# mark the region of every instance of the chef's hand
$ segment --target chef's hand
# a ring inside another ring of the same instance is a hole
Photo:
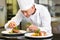
[[[30,31],[34,32],[34,31],[38,30],[38,27],[34,25],[31,25],[28,27]]]
[[[16,27],[16,23],[12,21],[13,22],[10,22],[8,26],[9,28],[13,28]]]

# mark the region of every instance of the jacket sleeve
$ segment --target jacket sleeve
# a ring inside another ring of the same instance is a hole
[[[20,10],[19,10],[16,15],[15,17],[14,17],[9,21],[5,24],[5,29],[11,29],[9,28],[8,27],[9,23],[13,21],[17,24],[15,25],[19,25],[20,21],[21,23],[22,18],[22,14]]]
[[[51,24],[51,17],[49,12],[47,8],[43,6],[41,10],[40,11],[40,15],[42,27],[40,27],[40,30],[44,30],[45,31],[48,33],[52,33]]]

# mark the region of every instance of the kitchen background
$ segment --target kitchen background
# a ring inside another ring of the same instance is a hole
[[[53,32],[54,33],[60,33],[60,0],[35,0],[35,3],[40,4],[41,4],[47,7],[51,15],[52,20],[52,24],[51,22],[52,26],[51,24]],[[0,27],[3,27],[7,21],[8,21],[13,17],[14,17],[19,9],[19,7],[17,1],[18,0],[0,0]]]

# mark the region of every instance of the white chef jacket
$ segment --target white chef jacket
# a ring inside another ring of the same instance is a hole
[[[9,22],[5,24],[5,29],[9,29],[8,26],[8,24],[12,21],[14,21],[18,26],[20,23],[23,19],[26,20],[31,19],[33,23],[35,23],[37,26],[41,31],[44,31],[48,33],[52,33],[52,32],[51,28],[52,30],[51,25],[51,18],[50,14],[45,6],[39,4],[35,4],[36,12],[28,18],[25,17],[21,11],[21,10],[18,11],[15,17],[14,17],[9,21],[7,21]]]

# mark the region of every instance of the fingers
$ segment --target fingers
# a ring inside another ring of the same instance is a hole
[[[10,28],[12,28],[16,27],[16,23],[14,22],[10,22],[9,25]]]
[[[29,30],[31,31],[35,31],[39,28],[38,27],[34,25],[30,25],[32,26],[29,26]]]

